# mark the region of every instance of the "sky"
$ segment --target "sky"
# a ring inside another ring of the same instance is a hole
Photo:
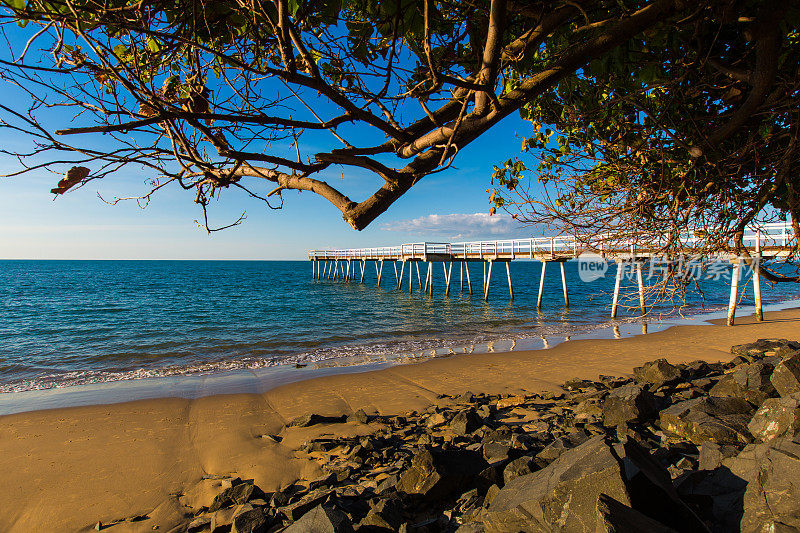
[[[101,199],[142,194],[148,191],[144,181],[150,176],[126,169],[56,198],[49,192],[61,177],[44,170],[10,178],[0,178],[0,259],[305,259],[310,248],[381,246],[424,241],[453,241],[530,237],[532,232],[503,213],[490,217],[488,196],[493,165],[519,154],[523,135],[530,135],[530,124],[513,114],[462,151],[449,169],[424,178],[366,229],[356,233],[342,218],[341,213],[326,200],[310,192],[284,191],[284,209],[273,210],[237,189],[225,190],[220,200],[209,208],[211,226],[222,226],[233,222],[244,212],[247,218],[239,225],[210,235],[195,222],[203,213],[193,201],[194,193],[176,186],[159,191],[144,210],[132,201],[110,206]],[[336,187],[343,178],[342,191],[358,202],[382,185],[378,176],[342,167],[330,167],[322,177]],[[0,146],[8,150],[32,150],[32,141],[0,128]],[[3,97],[24,108],[23,94],[2,86]],[[0,157],[0,174],[20,168],[14,159]],[[54,115],[52,127],[70,127],[72,115]]]

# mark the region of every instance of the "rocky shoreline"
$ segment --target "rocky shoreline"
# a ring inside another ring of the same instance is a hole
[[[177,494],[148,514],[94,525],[97,530],[137,527],[174,532],[421,532],[653,531],[800,532],[800,342],[783,339],[762,339],[730,348],[735,357],[729,364],[698,362],[673,365],[662,359],[637,367],[632,378],[601,376],[598,381],[572,380],[563,385],[563,392],[521,396],[504,396],[467,393],[457,397],[443,396],[427,410],[394,416],[371,415],[359,410],[341,418],[311,414],[291,421],[279,435],[260,435],[260,439],[294,447],[296,456],[316,461],[322,474],[316,479],[299,480],[277,492],[265,492],[251,481],[231,476],[209,476],[183,494]],[[295,433],[315,429],[314,437],[298,443]]]

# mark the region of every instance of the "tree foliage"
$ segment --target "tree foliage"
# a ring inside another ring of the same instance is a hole
[[[13,57],[3,60],[3,78],[29,94],[33,103],[28,110],[3,103],[4,126],[34,136],[37,146],[25,161],[28,169],[46,167],[62,172],[64,164],[82,164],[92,172],[81,181],[100,178],[129,164],[143,167],[151,173],[153,192],[174,181],[194,192],[196,201],[204,206],[223,189],[236,186],[265,201],[285,188],[312,191],[330,200],[354,228],[362,229],[420,179],[447,166],[463,148],[502,119],[554,91],[594,61],[605,61],[634,38],[692,12],[679,0],[642,2],[586,1],[554,3],[543,1],[440,2],[432,0],[245,1],[149,0],[7,0],[2,26],[13,47]],[[367,169],[381,181],[373,194],[357,202],[320,177],[330,165]],[[341,146],[317,151],[324,132]],[[272,191],[262,194],[253,179],[273,182]],[[75,116],[73,124],[54,124],[70,112]]]
[[[62,174],[75,165],[54,191],[58,194],[131,165],[147,170],[151,187],[143,199],[173,182],[190,191],[203,209],[224,189],[235,188],[270,203],[288,189],[311,191],[331,201],[354,229],[364,228],[423,177],[448,168],[463,149],[510,114],[519,112],[535,129],[522,145],[531,155],[496,168],[495,207],[520,208],[516,215],[531,222],[558,220],[576,229],[625,228],[635,223],[646,232],[669,231],[693,221],[734,233],[768,212],[790,213],[797,229],[797,9],[793,2],[762,0],[467,0],[248,0],[2,0],[6,7],[0,24],[12,45],[12,56],[0,61],[2,78],[29,94],[32,104],[23,109],[2,101],[3,126],[33,136],[36,148],[20,157],[27,171],[46,167]],[[373,173],[377,186],[371,195],[355,201],[328,177],[336,166]],[[529,170],[545,187],[529,182]]]
[[[792,242],[797,252],[800,218],[800,162],[798,140],[800,132],[800,16],[796,3],[763,1],[696,3],[678,18],[643,32],[560,82],[556,88],[522,107],[522,115],[533,123],[533,134],[522,142],[525,154],[495,167],[492,202],[528,222],[557,224],[598,243],[618,237],[636,236],[644,243],[655,243],[663,234],[668,237],[656,246],[665,251],[681,247],[681,233],[691,230],[702,238],[697,248],[710,253],[734,247],[747,254],[741,239],[746,227],[789,218],[794,229]],[[773,281],[797,280],[765,272]]]

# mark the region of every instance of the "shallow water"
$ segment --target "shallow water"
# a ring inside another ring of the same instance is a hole
[[[542,312],[536,310],[540,262],[516,261],[510,264],[515,296],[510,302],[503,264],[495,264],[488,303],[481,295],[482,265],[470,265],[474,294],[460,291],[458,265],[454,265],[450,295],[445,297],[442,264],[434,264],[433,297],[421,294],[414,272],[414,293],[409,295],[407,271],[402,291],[397,291],[392,264],[385,264],[382,285],[377,288],[374,264],[367,264],[364,283],[312,280],[309,261],[0,261],[0,393],[120,380],[323,361],[329,364],[390,360],[432,352],[487,350],[487,343],[504,341],[503,350],[532,338],[574,334],[609,325],[610,292],[614,283],[614,266],[604,278],[586,284],[579,279],[577,262],[566,262],[571,307],[564,309],[559,270],[554,262],[548,267]],[[719,309],[727,305],[729,287],[725,279],[703,283],[705,302],[695,296],[685,313]],[[794,284],[763,285],[765,304],[799,298],[800,287]],[[753,305],[749,286],[740,304]],[[633,310],[621,313],[620,323],[635,317]],[[668,311],[670,307],[660,306],[655,314]],[[630,291],[636,284],[630,280],[625,282]]]

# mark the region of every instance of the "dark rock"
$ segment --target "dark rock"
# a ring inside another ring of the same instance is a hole
[[[595,437],[578,447],[567,451],[547,467],[537,472],[515,478],[499,491],[484,513],[484,524],[488,532],[551,531],[558,529],[564,531],[594,531],[596,524],[596,503],[600,493],[605,493],[626,504],[631,504],[623,479],[622,468],[611,449],[601,437]]]
[[[739,525],[743,512],[742,501],[747,482],[735,474],[727,467],[723,466],[713,470],[701,470],[689,472],[675,480],[676,489],[683,500],[687,502],[707,523],[714,524],[713,531],[720,533],[734,531],[739,531]]]
[[[736,447],[728,445],[722,445],[707,441],[700,445],[698,461],[698,468],[702,470],[713,470],[722,466],[723,460],[727,458],[735,456],[739,451]]]
[[[600,494],[597,503],[598,520],[596,530],[599,533],[638,533],[642,532],[655,533],[675,533],[675,530],[645,515],[605,494]]]
[[[766,442],[785,435],[794,435],[800,428],[800,394],[778,398],[772,398],[765,400],[756,412],[748,425],[748,429],[757,440]]]
[[[569,380],[564,383],[563,388],[571,391],[590,387],[596,384],[592,381],[578,378],[574,378]]]
[[[396,486],[397,491],[410,495],[424,496],[434,500],[442,498],[456,491],[461,492],[473,481],[476,475],[488,465],[478,453],[464,450],[422,450],[413,457],[410,468],[402,474]]]
[[[368,421],[368,416],[363,409],[359,409],[354,412],[347,417],[347,422],[357,422],[365,425]]]
[[[770,379],[777,392],[782,396],[787,396],[796,393],[800,393],[800,352],[797,352],[792,355],[784,359],[775,367]]]
[[[344,513],[332,507],[328,506],[319,505],[306,513],[298,520],[285,529],[283,533],[349,533],[353,532],[352,524]]]
[[[775,388],[769,378],[773,374],[774,366],[766,361],[757,361],[753,363],[736,367],[734,371],[724,377],[708,391],[711,396],[740,398],[749,402],[754,406],[760,405],[765,399],[776,395]]]
[[[236,479],[237,483],[226,489],[215,497],[208,509],[209,512],[213,512],[225,507],[233,505],[241,505],[254,498],[264,494],[251,483],[245,482],[239,482]]]
[[[759,358],[764,356],[767,352],[774,352],[784,347],[788,347],[791,349],[800,349],[800,343],[784,339],[758,339],[757,341],[741,345],[732,346],[731,353],[737,356],[747,356]]]
[[[654,413],[656,409],[656,400],[652,394],[639,385],[630,384],[613,390],[606,398],[602,407],[604,422],[606,426],[615,426],[647,417]]]
[[[587,441],[589,437],[584,431],[574,431],[556,439],[535,455],[535,463],[541,467],[544,467],[562,455],[565,451],[575,447]]]
[[[503,470],[503,478],[504,484],[508,484],[512,480],[522,476],[530,474],[537,469],[532,457],[528,456],[522,456],[508,463]]]
[[[747,424],[750,420],[752,411],[750,404],[743,400],[736,398],[708,397],[702,397],[676,404],[660,412],[659,419],[659,424],[662,430],[690,440],[696,444],[702,444],[705,440],[721,444],[743,444],[749,442],[752,438],[747,428]]]
[[[473,408],[469,408],[458,412],[452,419],[449,426],[454,433],[458,435],[465,435],[479,428],[482,424],[482,419],[477,414]]]
[[[306,414],[298,417],[292,420],[286,427],[306,427],[314,425],[326,423],[328,424],[345,422],[346,418],[345,416],[332,417],[330,416],[324,416],[316,414]]]
[[[297,501],[281,507],[277,510],[292,521],[297,520],[311,509],[323,503],[330,495],[333,491],[329,489],[319,489],[305,495]]]
[[[665,359],[659,359],[654,361],[646,363],[641,367],[634,368],[634,373],[635,379],[641,383],[647,383],[652,384],[654,389],[666,384],[675,382],[681,378],[681,370],[677,367],[671,364]]]
[[[490,464],[494,464],[502,462],[508,459],[511,448],[509,445],[498,442],[487,442],[482,445],[482,454],[485,460]]]
[[[231,528],[231,533],[266,533],[272,522],[272,518],[267,513],[265,509],[259,507],[243,510],[234,514],[232,521]]]
[[[370,509],[365,517],[359,524],[358,531],[369,532],[396,531],[402,520],[402,507],[396,499],[381,499]]]
[[[800,444],[786,438],[775,440],[768,444],[759,444],[747,446],[736,458],[730,460],[731,470],[741,478],[748,482],[742,502],[744,511],[741,522],[741,532],[772,531],[769,524],[781,524],[800,529],[800,487],[797,482],[800,478]]]

